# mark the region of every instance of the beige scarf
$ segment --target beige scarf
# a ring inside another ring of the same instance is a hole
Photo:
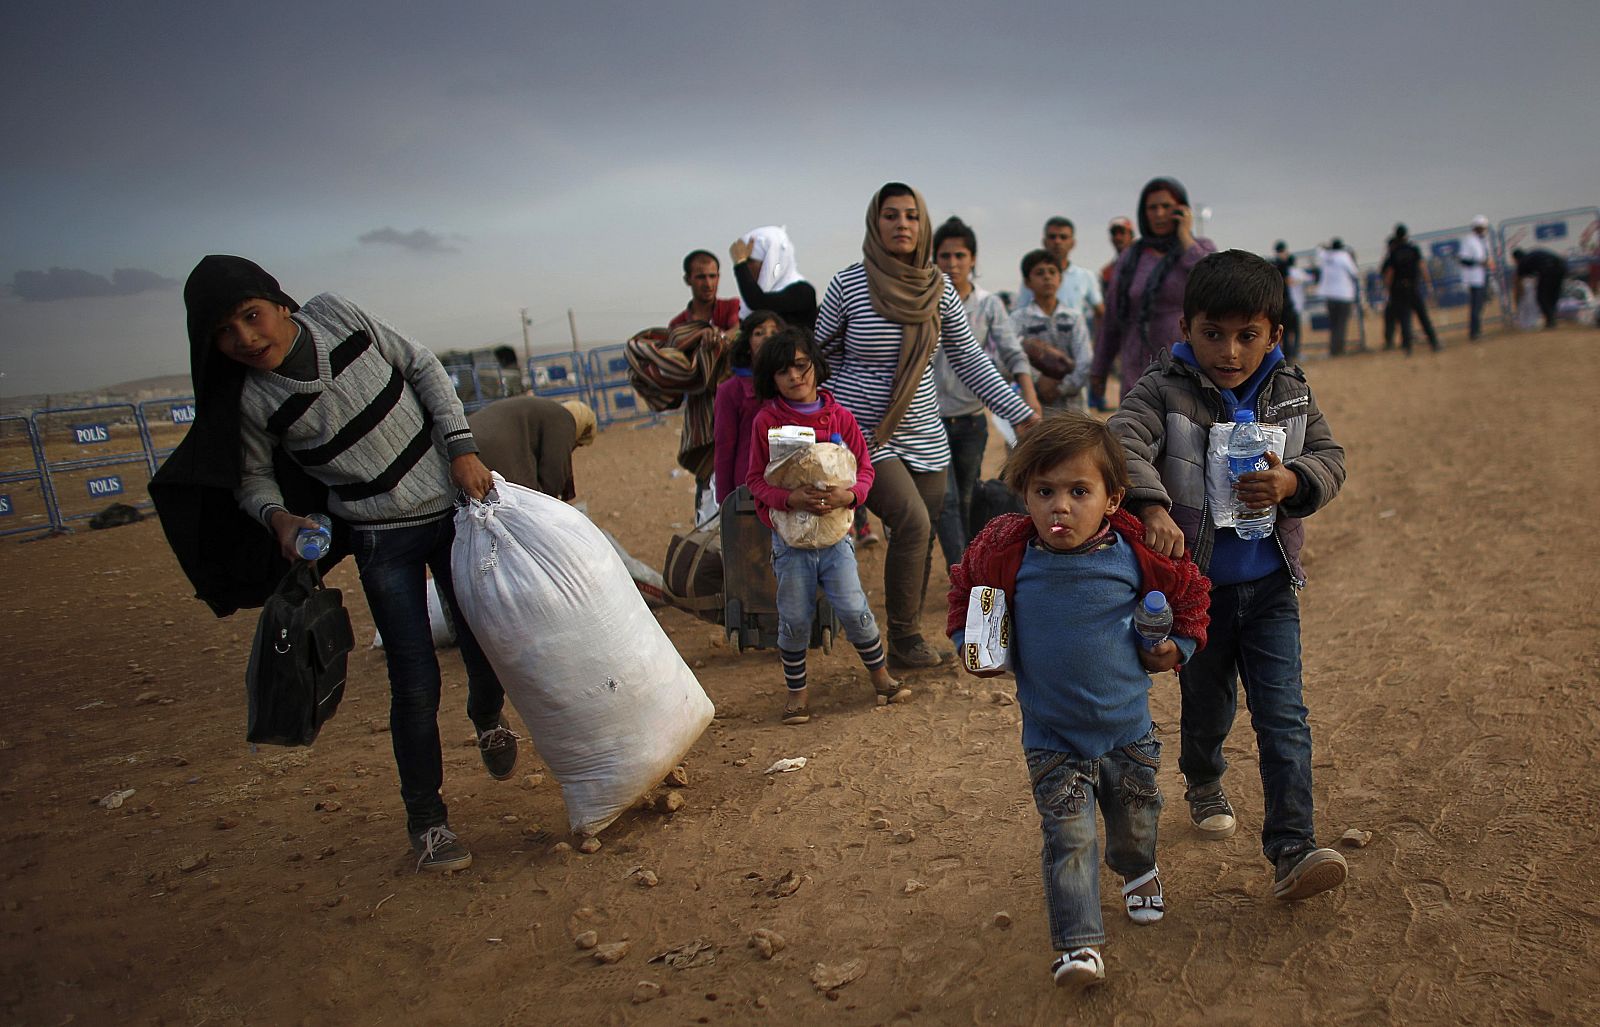
[[[904,326],[902,344],[886,413],[868,435],[873,445],[881,445],[891,437],[908,408],[939,341],[940,325],[939,305],[945,279],[932,262],[932,229],[924,200],[916,190],[912,190],[919,219],[916,247],[908,262],[889,252],[879,239],[878,214],[883,201],[881,188],[868,206],[863,254],[871,306],[881,317]]]

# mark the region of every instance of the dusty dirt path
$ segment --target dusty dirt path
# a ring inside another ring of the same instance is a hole
[[[1157,679],[1153,703],[1170,741],[1160,857],[1172,910],[1160,926],[1136,930],[1119,914],[1107,875],[1108,983],[1076,1000],[1049,989],[1034,814],[1005,685],[926,673],[912,705],[876,710],[859,666],[841,653],[813,662],[820,715],[804,729],[778,726],[775,657],[731,654],[712,629],[673,612],[662,619],[718,706],[718,719],[693,751],[683,811],[626,815],[594,856],[551,853],[566,824],[557,789],[528,750],[513,782],[490,782],[469,746],[460,661],[444,653],[447,799],[476,865],[447,879],[413,874],[406,853],[389,745],[381,654],[358,650],[344,707],[312,750],[249,752],[242,742],[241,667],[253,620],[216,621],[190,598],[155,524],[0,547],[7,597],[0,632],[0,1015],[5,1023],[724,1023],[1053,1023],[1600,1023],[1595,865],[1600,637],[1593,532],[1600,480],[1591,410],[1600,386],[1595,333],[1569,329],[1457,344],[1439,356],[1370,355],[1311,367],[1312,383],[1350,457],[1345,494],[1311,521],[1304,618],[1319,824],[1325,842],[1353,827],[1372,832],[1343,891],[1288,908],[1269,898],[1252,736],[1242,724],[1229,743],[1242,830],[1227,843],[1200,843],[1187,829],[1175,765],[1176,679]],[[596,519],[653,561],[691,504],[688,481],[671,476],[671,426],[608,431],[578,462],[579,485]],[[617,965],[599,965],[571,941],[585,927],[632,947]],[[712,964],[676,970],[649,957],[699,939],[717,947]],[[812,968],[857,962],[865,972],[829,997],[811,983]],[[788,945],[768,962],[746,944],[758,927],[782,933]],[[336,571],[365,639],[371,626],[349,565]],[[808,755],[805,771],[764,777],[775,758]],[[867,585],[881,590],[881,554],[863,553]],[[116,811],[92,800],[129,787],[135,793]],[[647,1003],[631,1001],[641,980],[663,989]],[[935,635],[943,614],[931,599],[925,625]],[[790,871],[800,887],[775,896]]]

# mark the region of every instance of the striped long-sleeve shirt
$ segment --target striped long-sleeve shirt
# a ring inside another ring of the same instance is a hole
[[[340,296],[320,293],[292,316],[316,352],[317,380],[300,381],[272,372],[250,371],[241,396],[242,478],[235,495],[245,513],[270,526],[270,513],[283,507],[283,498],[272,472],[272,449],[279,444],[312,477],[330,486],[329,511],[357,528],[382,528],[424,523],[447,515],[454,501],[449,459],[478,451],[455,390],[436,356]]]
[[[857,262],[838,273],[830,282],[818,312],[815,335],[832,369],[827,385],[839,402],[850,410],[865,431],[872,432],[887,411],[902,344],[904,326],[881,317],[871,306],[865,266]],[[973,335],[961,300],[946,278],[940,304],[940,348],[948,358],[950,369],[991,409],[1014,425],[1027,419],[1033,413],[1000,373]],[[874,462],[898,456],[913,471],[939,471],[950,464],[948,441],[941,421],[932,360],[922,374],[910,405],[891,438],[878,441],[870,456]]]

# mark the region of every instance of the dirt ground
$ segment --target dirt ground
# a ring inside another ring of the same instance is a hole
[[[913,703],[878,709],[853,654],[813,658],[814,721],[803,728],[778,724],[780,673],[774,653],[733,654],[715,629],[672,610],[659,618],[717,705],[717,719],[691,752],[682,811],[627,813],[593,855],[553,851],[567,824],[558,789],[528,748],[512,781],[489,780],[471,746],[460,660],[445,652],[446,799],[476,863],[456,876],[417,875],[408,857],[389,739],[382,653],[362,647],[353,655],[345,704],[312,750],[248,750],[241,676],[254,616],[216,620],[192,598],[154,522],[0,547],[7,606],[0,630],[0,1020],[7,1024],[687,1024],[1044,1024],[1600,1023],[1600,898],[1597,894],[1600,638],[1593,531],[1600,490],[1593,424],[1600,333],[1570,329],[1451,343],[1442,355],[1370,354],[1311,366],[1312,384],[1349,456],[1345,492],[1310,522],[1303,613],[1320,840],[1370,831],[1343,890],[1292,906],[1274,902],[1257,840],[1262,806],[1250,729],[1241,720],[1228,746],[1241,831],[1226,843],[1201,842],[1188,826],[1176,767],[1177,679],[1157,677],[1152,702],[1168,742],[1160,854],[1170,911],[1160,925],[1137,929],[1118,912],[1114,877],[1104,874],[1108,981],[1077,998],[1050,988],[1036,827],[1008,685],[939,671],[912,675]],[[689,518],[691,483],[670,473],[677,422],[612,428],[578,458],[578,485],[592,516],[638,555],[658,564],[674,522]],[[351,564],[335,571],[364,641],[372,628]],[[631,949],[607,966],[573,943],[583,929]],[[928,635],[941,634],[945,580],[939,570],[925,613]],[[683,969],[651,958],[698,941],[713,946]],[[864,578],[881,611],[881,549],[863,551]],[[758,928],[779,932],[788,944],[767,961],[748,942]],[[812,975],[855,963],[859,978],[825,993]],[[804,754],[811,763],[795,774],[763,775],[774,759]],[[94,800],[132,789],[116,810]]]

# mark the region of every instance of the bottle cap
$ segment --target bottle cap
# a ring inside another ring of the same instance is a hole
[[[1241,423],[1252,422],[1255,420],[1253,410],[1246,408],[1240,408],[1235,411],[1233,419],[1235,423]]]
[[[835,444],[843,444],[843,438],[841,433],[836,432],[831,434],[831,441]]]
[[[1152,590],[1144,596],[1143,605],[1148,612],[1156,613],[1166,609],[1168,604],[1164,593],[1158,590]]]

